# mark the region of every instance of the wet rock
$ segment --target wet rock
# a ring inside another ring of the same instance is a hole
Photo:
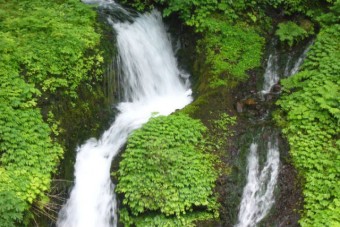
[[[271,101],[273,98],[274,97],[270,94],[269,93],[266,97],[266,101]]]
[[[243,103],[239,102],[237,102],[236,105],[236,109],[238,113],[242,113],[243,111],[243,105],[244,107]]]
[[[281,90],[281,86],[279,84],[275,84],[272,89],[272,92],[277,93],[279,93]]]
[[[252,106],[250,105],[256,105],[257,103],[255,99],[253,98],[249,98],[245,100],[244,103],[244,104]]]

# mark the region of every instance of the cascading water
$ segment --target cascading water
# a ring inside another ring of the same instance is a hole
[[[280,78],[278,74],[278,56],[276,52],[272,53],[274,54],[270,54],[268,60],[266,69],[264,75],[264,83],[262,93],[265,94],[269,93],[274,85],[278,83]]]
[[[268,142],[268,149],[266,161],[261,171],[260,170],[259,160],[258,155],[258,147],[257,143],[252,143],[250,147],[250,152],[248,156],[247,177],[247,183],[243,191],[242,200],[238,217],[238,222],[237,227],[249,227],[254,226],[262,220],[267,214],[271,208],[275,201],[274,195],[274,191],[276,184],[279,171],[280,161],[278,145],[278,142],[275,136],[272,142]]]
[[[310,41],[305,48],[302,53],[297,53],[293,52],[286,57],[285,54],[281,54],[274,48],[273,52],[268,56],[267,64],[264,75],[264,80],[263,87],[261,93],[266,94],[270,93],[275,85],[278,84],[281,77],[287,77],[293,75],[297,73],[305,58],[308,51],[314,41]],[[285,61],[284,68],[279,64]],[[274,41],[274,46],[276,43]]]
[[[310,48],[313,43],[313,40],[309,42],[305,49],[295,63],[292,68],[285,73],[286,78],[288,76],[289,76],[293,75],[297,73],[305,58],[306,58],[307,52],[308,52]],[[287,61],[287,67],[285,68],[289,69],[289,66]]]
[[[191,92],[187,80],[187,75],[183,75],[178,68],[173,52],[170,41],[158,12],[154,11],[149,14],[141,15],[132,23],[113,22],[110,18],[108,19],[117,33],[117,44],[119,55],[119,76],[123,90],[123,100],[118,106],[119,113],[111,127],[105,132],[99,140],[93,139],[89,140],[77,150],[77,155],[75,167],[75,183],[69,199],[60,212],[57,224],[60,227],[109,227],[117,225],[116,203],[114,192],[114,186],[110,179],[110,167],[112,161],[126,141],[129,133],[138,128],[154,114],[167,115],[176,110],[182,108],[192,101]],[[113,7],[114,3],[110,1],[102,5]]]
[[[243,190],[238,217],[237,227],[249,227],[256,226],[268,213],[275,202],[274,193],[279,173],[280,163],[280,155],[278,145],[278,136],[272,136],[269,140],[267,148],[267,154],[266,161],[262,170],[260,170],[258,146],[257,143],[251,143],[247,160],[247,182]],[[289,53],[281,52],[275,47],[276,43],[274,40],[274,47],[269,55],[264,75],[264,81],[260,97],[261,101],[268,102],[264,98],[267,93],[272,93],[274,86],[279,83],[280,78],[291,76],[298,72],[299,68],[303,62],[309,49],[314,41],[310,41],[302,51],[293,51]],[[261,116],[259,122],[263,122],[269,115],[267,113],[265,117]]]

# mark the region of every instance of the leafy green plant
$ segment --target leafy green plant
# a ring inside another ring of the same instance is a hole
[[[22,223],[24,210],[27,209],[27,205],[11,191],[0,191],[0,214],[1,214],[0,218],[0,222],[1,226],[12,227],[16,227],[18,223]],[[4,186],[1,181],[0,186]]]
[[[231,86],[240,81],[244,81],[247,77],[247,71],[260,65],[260,61],[262,54],[262,48],[264,43],[264,39],[260,37],[254,29],[247,27],[247,25],[241,23],[234,26],[226,24],[223,21],[215,20],[217,24],[218,30],[215,32],[207,32],[204,37],[198,42],[199,48],[199,53],[205,56],[205,64],[207,64],[210,69],[209,71],[211,74],[209,82],[209,87],[214,88],[227,85]]]
[[[191,226],[193,221],[210,219],[218,216],[218,205],[213,190],[217,176],[217,173],[213,166],[214,156],[204,152],[203,134],[206,129],[198,120],[194,120],[183,114],[178,114],[165,117],[164,116],[153,118],[140,129],[135,131],[129,138],[127,148],[123,155],[123,159],[120,164],[119,170],[118,183],[116,191],[124,196],[123,203],[126,209],[121,211],[122,222],[127,225],[148,226]]]
[[[222,113],[217,120],[213,120],[214,129],[215,127],[217,131],[218,130],[219,130],[225,134],[226,136],[234,134],[228,130],[229,127],[236,124],[236,117],[232,117],[230,116],[226,113]]]
[[[34,87],[26,83],[19,77],[9,78],[4,76],[0,77],[1,84],[0,101],[0,168],[3,167],[0,179],[0,193],[4,196],[7,192],[9,197],[15,199],[15,201],[20,199],[20,202],[10,203],[12,199],[6,204],[0,204],[0,216],[7,217],[3,220],[6,224],[0,222],[0,225],[11,226],[10,222],[20,222],[21,212],[26,209],[35,201],[46,197],[44,193],[49,189],[51,174],[55,171],[56,165],[62,154],[62,150],[60,146],[52,141],[50,137],[50,130],[47,124],[43,122],[39,109],[35,108],[35,101],[31,98],[33,94],[40,93]],[[19,213],[8,213],[16,210]]]
[[[210,120],[211,128],[209,134],[209,139],[210,143],[207,143],[207,148],[213,152],[216,153],[216,151],[220,151],[221,154],[222,152],[222,157],[225,152],[226,151],[222,148],[228,143],[227,138],[231,136],[233,136],[234,131],[230,128],[236,124],[236,117],[232,117],[230,116],[226,113],[221,113],[218,118],[214,120]]]
[[[51,97],[66,97],[70,100],[77,100],[77,90],[81,83],[91,86],[92,82],[97,81],[101,71],[102,56],[97,47],[101,36],[94,30],[96,13],[88,6],[76,0],[67,0],[47,2],[35,0],[29,1],[8,1],[0,0],[0,121],[0,226],[26,226],[32,204],[39,204],[41,210],[48,200],[46,193],[50,188],[51,180],[64,151],[59,144],[55,142],[54,136],[59,133],[58,124],[53,118],[53,113],[48,116],[48,122],[44,122],[41,110],[42,104]]]
[[[291,46],[304,39],[310,35],[307,31],[295,23],[291,21],[287,21],[289,22],[285,22],[278,24],[278,29],[277,29],[275,34],[278,36],[281,42],[287,42],[289,46]]]
[[[100,72],[93,71],[91,76],[88,72],[93,69],[98,68],[103,60],[96,46],[99,42],[99,35],[94,30],[95,13],[86,5],[73,0],[68,0],[61,3],[53,2],[29,1],[22,1],[20,5],[14,2],[1,1],[0,5],[6,15],[1,22],[1,28],[0,37],[6,45],[1,47],[0,52],[6,62],[14,70],[18,70],[24,76],[26,80],[37,85],[43,92],[54,92],[61,89],[65,95],[76,97],[76,90],[81,82],[88,82],[100,74]],[[8,67],[6,67],[3,72],[6,73]],[[17,12],[21,12],[20,16]]]
[[[314,44],[311,49],[300,73],[282,81],[282,83],[285,93],[277,103],[285,114],[283,116],[277,117],[278,121],[283,127],[283,132],[287,137],[290,145],[292,157],[295,165],[300,172],[304,180],[303,194],[304,196],[304,210],[302,218],[300,222],[302,226],[338,226],[340,223],[340,204],[339,200],[340,196],[340,183],[339,179],[340,173],[340,158],[339,154],[340,148],[339,134],[340,116],[340,90],[339,73],[340,45],[337,37],[340,35],[340,27],[337,20],[336,24],[325,24],[321,29]],[[333,14],[335,9],[339,9],[339,1],[333,9]]]

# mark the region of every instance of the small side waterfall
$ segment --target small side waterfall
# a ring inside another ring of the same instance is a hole
[[[114,186],[110,179],[110,169],[112,160],[118,153],[132,131],[142,126],[155,113],[162,115],[168,115],[177,109],[181,109],[192,101],[187,75],[181,76],[181,72],[178,68],[169,38],[162,22],[160,13],[153,11],[152,13],[141,15],[132,22],[113,22],[113,18],[107,18],[117,33],[119,76],[122,88],[123,100],[117,107],[119,111],[115,121],[99,140],[91,139],[78,148],[75,169],[75,182],[69,199],[60,212],[57,224],[60,227],[108,227],[117,226],[117,206],[114,193]],[[116,4],[111,1],[94,1],[105,7],[117,10]]]
[[[267,64],[264,75],[264,80],[263,87],[261,93],[266,94],[272,92],[274,86],[279,83],[280,78],[287,77],[293,75],[297,73],[305,58],[307,53],[312,45],[313,41],[310,41],[306,46],[302,52],[292,52],[287,55],[283,53],[279,53],[279,51],[274,46],[274,50],[269,55],[267,62]],[[276,42],[273,41],[275,46]]]
[[[277,137],[275,137],[268,144],[267,150],[268,149],[266,161],[261,171],[260,168],[258,154],[258,147],[257,143],[252,143],[250,147],[250,152],[248,156],[247,175],[247,183],[244,189],[238,217],[238,222],[237,227],[250,227],[254,226],[262,220],[268,213],[275,201],[274,194],[274,190],[276,185],[279,172],[280,161]]]
[[[269,93],[274,85],[278,83],[280,78],[278,72],[278,56],[276,52],[273,52],[275,53],[269,55],[266,69],[264,75],[264,81],[262,93],[265,94]]]
[[[291,69],[291,70],[286,73],[285,74],[286,77],[289,76],[296,74],[300,68],[300,66],[301,66],[303,62],[306,57],[307,53],[308,52],[310,48],[313,43],[313,39],[312,41],[310,41],[307,45],[305,49],[302,53],[301,55],[297,60]],[[287,63],[287,67],[285,68],[289,68],[288,62]]]
[[[259,156],[258,141],[251,144],[247,160],[247,182],[243,190],[238,216],[237,227],[253,227],[260,223],[267,215],[275,202],[275,198],[274,193],[278,178],[280,166],[280,154],[278,146],[278,136],[271,135],[268,140],[267,150],[261,150],[261,154],[267,154],[265,163],[262,168],[260,167]],[[274,39],[269,48],[270,52],[268,56],[266,68],[264,74],[264,80],[262,88],[258,98],[264,103],[272,102],[273,95],[280,93],[279,87],[275,87],[279,82],[281,78],[291,76],[297,73],[305,58],[308,51],[314,41],[307,43],[304,49],[292,50],[288,53],[279,49]],[[267,111],[265,117],[259,116],[259,122],[269,120]],[[268,93],[270,93],[268,101],[266,98]],[[259,136],[254,133],[253,138]]]

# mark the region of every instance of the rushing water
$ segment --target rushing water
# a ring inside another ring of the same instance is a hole
[[[270,54],[268,60],[266,69],[264,75],[264,83],[262,93],[266,94],[270,92],[273,86],[278,83],[280,78],[278,74],[278,57],[275,51],[273,54]]]
[[[274,195],[274,191],[277,181],[279,171],[280,161],[277,137],[273,137],[272,141],[268,142],[267,151],[268,149],[266,161],[261,171],[260,167],[258,153],[258,143],[251,143],[250,150],[248,157],[247,176],[247,183],[243,191],[242,200],[238,217],[238,224],[235,226],[242,227],[249,227],[254,226],[258,223],[265,217],[275,201]]]
[[[293,75],[297,73],[305,58],[306,58],[307,52],[308,52],[310,48],[313,43],[313,40],[309,42],[304,50],[300,56],[293,65],[289,71],[289,60],[287,63],[286,69],[288,69],[286,73],[285,71],[285,77]]]
[[[260,167],[258,144],[255,142],[250,145],[247,161],[247,182],[243,190],[243,192],[239,210],[237,227],[249,227],[256,226],[268,213],[275,202],[274,194],[280,167],[280,155],[278,145],[278,137],[273,135],[269,139],[266,151],[267,153],[266,161],[262,168]],[[273,87],[277,84],[281,78],[290,76],[297,73],[304,60],[312,42],[311,40],[302,51],[293,51],[289,53],[280,52],[276,47],[276,43],[273,41],[274,47],[268,57],[267,64],[264,74],[264,81],[260,97],[265,102],[264,95],[273,92]],[[260,117],[261,121],[266,117]]]
[[[289,76],[293,75],[297,73],[305,58],[308,51],[314,41],[310,41],[301,53],[297,52],[298,53],[292,52],[286,56],[278,51],[275,47],[271,54],[268,56],[267,64],[264,75],[264,80],[263,87],[261,93],[266,94],[270,93],[275,85],[279,83],[280,78]],[[276,44],[274,41],[274,45]]]
[[[182,108],[192,101],[191,94],[186,75],[179,71],[169,38],[158,12],[154,11],[152,13],[141,15],[132,22],[113,22],[112,18],[107,18],[117,33],[119,77],[122,89],[122,102],[118,104],[119,113],[115,121],[99,140],[91,139],[78,148],[75,169],[75,183],[67,202],[60,212],[57,224],[60,227],[109,227],[117,225],[117,207],[114,192],[114,186],[110,179],[110,167],[112,161],[126,141],[129,133],[138,128],[144,123],[155,113],[162,115],[167,115],[176,110]],[[96,0],[106,7],[115,8],[115,4],[111,1],[104,3]]]

